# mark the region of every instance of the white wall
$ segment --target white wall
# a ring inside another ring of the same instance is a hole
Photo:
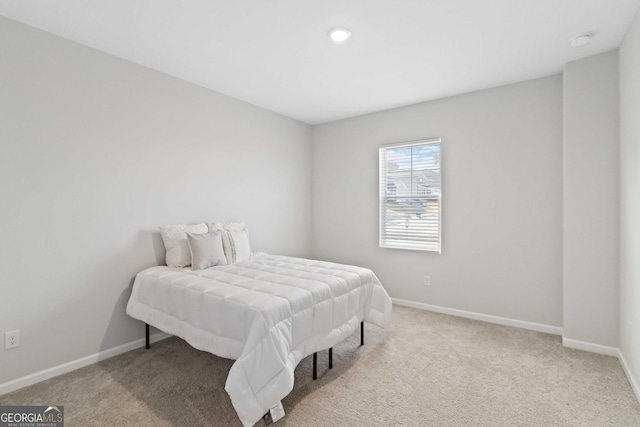
[[[21,347],[0,352],[0,383],[130,342],[143,336],[142,324],[125,315],[125,306],[135,272],[157,263],[157,225],[215,220],[246,220],[255,250],[303,256],[310,256],[310,126],[301,123],[0,17],[0,196],[3,204],[0,210],[0,332],[21,329]]]
[[[614,347],[618,345],[618,197],[619,134],[618,136],[618,52],[610,52],[566,64],[564,71],[564,100],[563,231],[563,340],[572,340]]]
[[[637,13],[619,51],[620,102],[620,277],[620,349],[627,364],[629,375],[634,383],[636,394],[640,397],[640,326],[640,13]]]
[[[313,127],[313,253],[316,257],[372,267],[393,298],[560,327],[562,323],[561,249],[562,239],[562,77],[556,75],[549,77],[320,125]],[[443,246],[442,255],[378,248],[378,147],[382,144],[412,140],[427,137],[442,137],[443,187]],[[431,275],[432,287],[422,287],[423,275]]]

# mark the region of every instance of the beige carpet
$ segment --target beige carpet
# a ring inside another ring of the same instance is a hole
[[[311,380],[311,357],[304,359],[297,368],[294,391],[282,401],[288,415],[274,426],[636,426],[640,426],[640,407],[617,359],[564,348],[559,337],[402,307],[394,305],[393,324],[387,331],[366,324],[366,344],[360,348],[358,332],[334,348],[334,370],[327,370],[327,351],[319,353],[319,379]],[[223,385],[232,362],[194,349],[181,340],[172,338],[155,344],[148,350],[140,349],[0,397],[0,405],[65,405],[66,426],[240,426]]]

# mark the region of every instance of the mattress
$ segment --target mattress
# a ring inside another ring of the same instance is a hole
[[[244,426],[251,426],[293,389],[294,369],[304,357],[335,345],[357,330],[362,320],[385,328],[390,321],[392,303],[390,298],[373,272],[369,269],[327,262],[264,254],[255,254],[248,261],[196,271],[186,268],[153,267],[142,271],[136,276],[127,309],[128,315],[183,339],[195,348],[223,357],[236,360],[230,370],[225,387]]]

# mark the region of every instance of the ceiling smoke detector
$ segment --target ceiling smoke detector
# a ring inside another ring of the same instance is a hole
[[[328,34],[330,38],[334,41],[338,42],[342,42],[346,40],[351,37],[351,31],[348,29],[340,27],[338,27],[330,30]]]
[[[586,45],[590,40],[593,34],[589,33],[585,33],[574,37],[570,39],[570,46],[573,47],[577,47]]]

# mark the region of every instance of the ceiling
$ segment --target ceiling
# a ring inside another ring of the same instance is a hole
[[[0,0],[0,14],[63,37],[310,124],[316,124],[558,73],[567,62],[615,49],[619,46],[640,4],[640,0],[249,0],[118,0],[98,1],[76,0]],[[336,26],[348,27],[354,35],[344,43],[336,43],[328,38],[327,31]],[[590,44],[573,48],[569,46],[570,38],[583,33],[593,33]]]

